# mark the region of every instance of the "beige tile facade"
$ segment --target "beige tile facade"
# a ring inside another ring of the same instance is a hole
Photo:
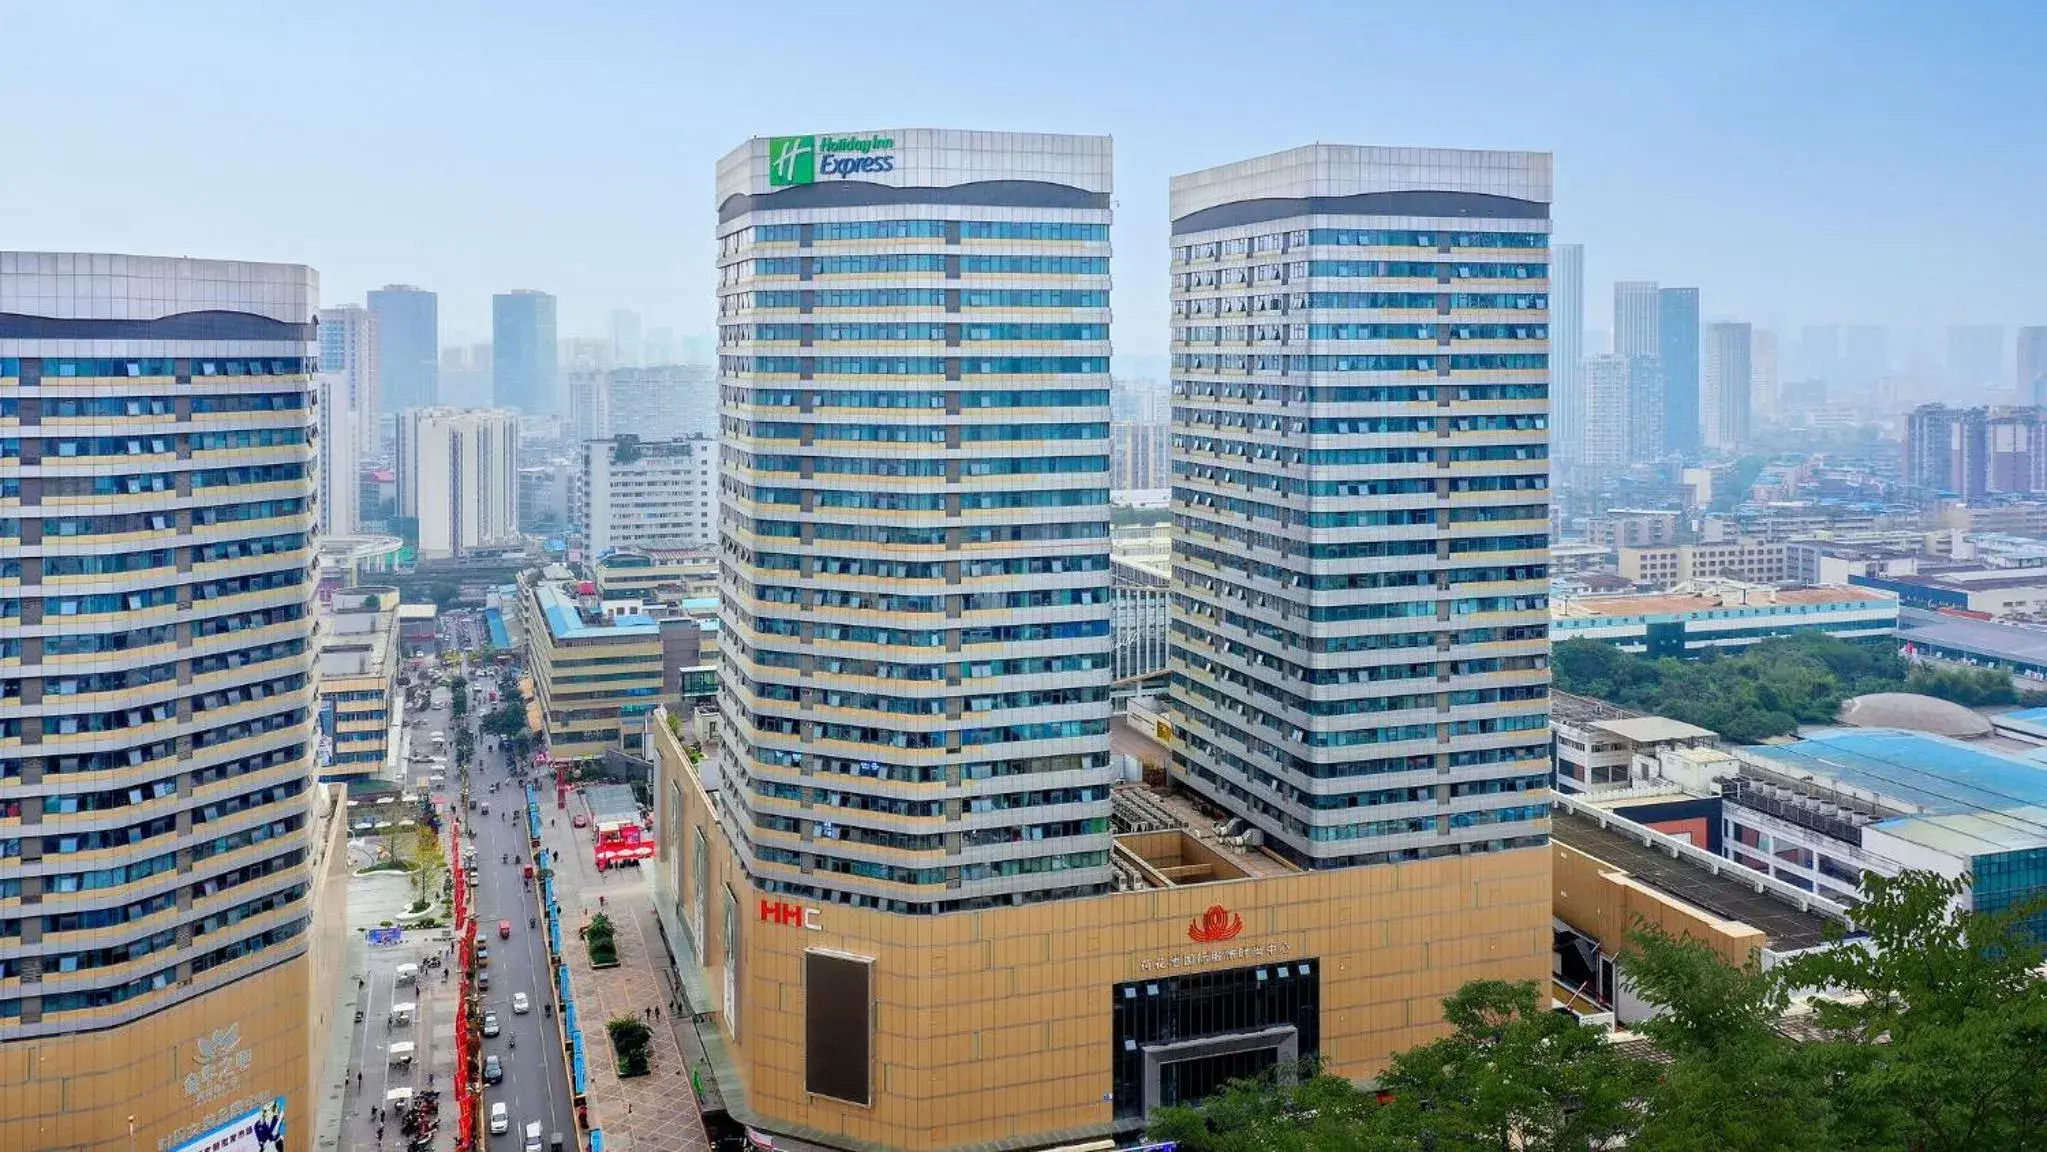
[[[733,1115],[757,1127],[841,1146],[937,1152],[986,1144],[1036,1146],[1111,1130],[1111,989],[1150,974],[1225,969],[1277,959],[1320,961],[1322,1051],[1333,1071],[1368,1078],[1393,1054],[1441,1033],[1440,1000],[1464,983],[1479,978],[1546,980],[1550,961],[1550,856],[1547,848],[1393,866],[1291,874],[941,916],[895,915],[758,894],[739,869],[680,745],[656,724],[658,897],[709,959],[700,974],[715,1001],[695,1008],[715,1012],[743,1085],[724,1085]],[[803,953],[816,948],[873,960],[872,1105],[863,1107],[805,1094]],[[1243,919],[1243,931],[1223,945],[1193,944],[1188,929],[1216,904]],[[763,915],[763,901],[804,910],[787,924]]]
[[[199,999],[181,1004],[118,1028],[0,1045],[0,1149],[42,1152],[165,1150],[279,1096],[286,1097],[287,1152],[308,1152],[313,1124],[308,1052],[315,1040],[308,1027],[307,1002],[310,957],[302,956]],[[131,1144],[128,1123],[131,1116],[136,1124]]]

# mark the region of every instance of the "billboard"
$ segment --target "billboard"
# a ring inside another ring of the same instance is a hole
[[[652,836],[637,821],[601,822],[596,828],[594,857],[597,863],[602,864],[652,858],[656,853],[656,845]]]
[[[170,1152],[285,1152],[285,1098],[281,1096],[264,1106],[250,1111],[174,1148]]]

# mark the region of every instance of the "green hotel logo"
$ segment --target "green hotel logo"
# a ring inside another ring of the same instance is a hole
[[[856,136],[807,136],[771,137],[768,144],[769,185],[773,187],[812,184],[820,177],[844,179],[854,175],[886,173],[894,170],[896,142],[890,137],[878,135]]]
[[[772,137],[769,142],[769,186],[783,186],[813,183],[815,179],[816,157],[816,136]]]

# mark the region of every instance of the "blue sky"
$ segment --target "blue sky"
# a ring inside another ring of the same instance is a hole
[[[329,303],[391,281],[438,289],[446,341],[488,339],[489,294],[516,286],[556,292],[565,334],[601,332],[607,308],[631,307],[684,333],[710,331],[714,159],[750,135],[931,126],[1111,133],[1117,147],[1117,351],[1153,355],[1165,345],[1166,180],[1172,174],[1312,141],[1540,149],[1557,153],[1557,239],[1588,245],[1588,327],[1603,328],[1614,277],[1701,286],[1705,316],[1787,327],[1819,320],[1933,327],[1951,322],[2047,323],[2047,73],[2036,54],[2047,33],[2047,4],[1838,2],[1553,4],[1140,2],[751,3],[374,0],[329,4],[0,0],[0,42],[11,43],[0,115],[0,246],[297,260],[319,268]]]

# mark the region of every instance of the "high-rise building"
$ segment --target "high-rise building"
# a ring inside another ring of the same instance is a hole
[[[378,417],[381,412],[378,329],[376,313],[362,307],[350,305],[322,309],[319,314],[320,372],[340,378],[348,410],[352,415],[352,424],[343,426],[354,441],[355,453],[364,458],[375,456],[381,448]]]
[[[1169,462],[1170,424],[1166,422],[1114,421],[1111,425],[1112,488],[1119,490],[1155,490],[1169,487]]]
[[[380,414],[395,414],[411,407],[431,406],[440,403],[438,374],[439,339],[437,294],[407,285],[390,285],[367,293],[367,308],[377,316],[377,358]]]
[[[576,489],[584,546],[593,557],[618,549],[707,547],[715,543],[717,527],[716,484],[718,441],[704,438],[648,440],[626,434],[615,438],[585,441],[581,446],[581,473]]]
[[[916,914],[1105,891],[1111,883],[1109,809],[1110,586],[1108,524],[1110,142],[1107,138],[911,129],[904,132],[750,140],[718,163],[721,411],[726,438],[721,768],[731,787],[721,792],[751,875],[773,892]],[[941,783],[952,814],[937,825],[901,818],[903,789]],[[800,788],[821,794],[826,811],[794,817],[781,799]]]
[[[1841,370],[1842,351],[1840,327],[1833,324],[1804,325],[1800,332],[1799,354],[1800,371],[1804,377],[1828,384],[1837,395],[1844,391]]]
[[[1842,352],[1836,375],[1838,385],[1837,393],[1862,399],[1873,394],[1879,381],[1891,371],[1888,329],[1878,325],[1855,325],[1842,329]]]
[[[1617,281],[1614,285],[1614,324],[1611,352],[1616,355],[1657,357],[1661,354],[1660,335],[1661,304],[1658,284],[1650,281]]]
[[[1312,147],[1176,179],[1173,264],[1176,512],[1203,527],[1183,540],[1172,587],[1112,597],[1107,511],[1109,142],[1105,139],[922,130],[754,140],[718,166],[723,483],[719,718],[654,714],[641,730],[654,765],[655,905],[677,965],[714,992],[725,1059],[705,1070],[763,1140],[912,1152],[1034,1147],[1126,1137],[1160,1107],[1296,1056],[1357,1079],[1446,1030],[1435,1005],[1469,979],[1538,980],[1551,971],[1546,695],[1548,156]],[[1175,630],[1167,673],[1200,714],[1131,705],[1133,752],[1183,785],[1110,788],[1107,698],[1118,636],[1146,681],[1166,622]],[[611,633],[591,605],[534,609],[591,644]]]
[[[493,296],[493,404],[529,415],[555,414],[562,408],[557,392],[556,298],[544,292],[523,289]]]
[[[1703,439],[1702,392],[1700,366],[1700,309],[1698,288],[1681,287],[1661,289],[1657,292],[1659,318],[1656,350],[1650,354],[1657,358],[1664,391],[1663,412],[1664,446],[1670,451],[1691,453],[1699,450]]]
[[[1629,441],[1630,365],[1644,359],[1612,355],[1586,357],[1581,367],[1584,390],[1584,401],[1578,436],[1579,450],[1578,463],[1589,468],[1619,468],[1629,463]]]
[[[1670,390],[1666,385],[1662,360],[1654,357],[1626,356],[1625,461],[1631,464],[1656,460],[1669,450],[1668,413]]]
[[[1587,389],[1582,362],[1588,354],[1583,343],[1585,334],[1583,246],[1576,244],[1553,245],[1551,261],[1551,422],[1554,457],[1565,462],[1579,462],[1586,433]]]
[[[1780,397],[1780,373],[1779,342],[1776,332],[1765,329],[1755,329],[1752,335],[1751,363],[1752,377],[1751,411],[1753,416],[1772,418],[1778,413]]]
[[[633,435],[652,440],[699,436],[716,440],[718,433],[718,402],[712,370],[703,366],[670,364],[650,367],[601,370],[577,369],[566,372],[563,385],[568,401],[567,436],[576,441]]]
[[[656,326],[646,330],[643,354],[646,365],[664,365],[682,362],[681,350],[672,327]]]
[[[450,347],[442,350],[439,386],[441,399],[438,406],[463,408],[486,408],[491,406],[492,388],[492,346],[488,343],[477,343],[464,347]]]
[[[1980,398],[1987,391],[2000,387],[2005,379],[2004,362],[2006,336],[2004,327],[1992,325],[1954,325],[1947,329],[1946,378],[1952,398],[1964,401]]]
[[[2039,407],[2047,407],[2047,326],[2029,326],[2019,328],[2016,343],[2016,398],[2018,403]]]
[[[456,558],[475,549],[515,544],[518,540],[518,418],[511,410],[430,408],[407,410],[399,416],[397,442],[400,516],[417,520],[419,557],[426,559]]]
[[[336,798],[314,781],[312,536],[315,528],[316,273],[304,266],[98,254],[0,252],[0,394],[8,408],[4,538],[8,609],[0,618],[8,691],[0,709],[0,966],[0,1149],[202,1148],[253,1112],[289,1126],[295,1149],[310,1147],[337,998],[336,957],[314,943],[346,928],[342,904],[329,901]]]
[[[1551,158],[1546,154],[1315,145],[1173,179],[1176,571],[1173,778],[1262,831],[1268,846],[1312,869],[1539,848],[1546,840],[1546,707],[1548,252]],[[1275,301],[1310,343],[1282,358],[1241,335],[1213,345],[1201,321],[1235,312],[1240,298],[1256,313]],[[1655,322],[1654,291],[1616,293],[1620,327]],[[1451,282],[1447,317],[1436,285]]]
[[[1707,446],[1724,451],[1737,450],[1748,441],[1751,430],[1751,400],[1753,389],[1751,324],[1745,323],[1712,323],[1706,330],[1703,402],[1705,421],[1703,432]]]
[[[1969,500],[1985,495],[1989,487],[1988,434],[1988,412],[1982,408],[1962,408],[1928,403],[1912,410],[1907,419],[1903,445],[1904,458],[1903,479],[1907,484]]]
[[[620,367],[637,367],[644,363],[644,345],[641,333],[641,318],[639,313],[630,310],[618,309],[609,314],[611,352],[610,361],[612,365]]]
[[[318,413],[317,522],[321,536],[354,534],[359,528],[360,454],[354,431],[363,420],[352,407],[352,391],[343,373],[321,372],[317,378]]]

